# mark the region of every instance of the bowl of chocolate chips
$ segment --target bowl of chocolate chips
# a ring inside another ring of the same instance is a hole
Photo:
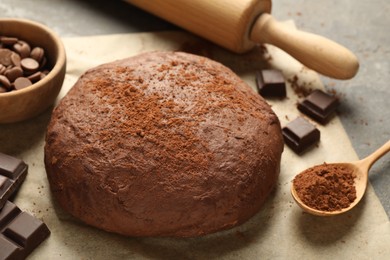
[[[19,122],[36,116],[52,106],[61,89],[65,75],[66,65],[66,57],[64,47],[60,39],[52,30],[41,24],[33,21],[22,19],[0,19],[0,124]]]

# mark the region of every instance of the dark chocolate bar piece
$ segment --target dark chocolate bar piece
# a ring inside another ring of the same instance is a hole
[[[27,174],[28,166],[21,160],[11,156],[4,154],[0,153],[0,211],[6,202],[14,193],[20,186],[25,179]]]
[[[294,120],[288,123],[282,130],[283,135],[285,143],[296,153],[299,154],[315,144],[320,140],[320,131],[313,125],[305,119],[301,117],[299,117]]]
[[[333,114],[337,108],[339,104],[339,102],[337,98],[324,92],[320,90],[314,90],[311,94],[306,97],[303,101],[298,104],[298,109],[303,113],[322,124],[326,124],[330,119]]]
[[[279,97],[281,98],[286,97],[286,87],[285,80],[283,75],[280,71],[271,69],[267,70],[262,70],[257,72],[256,77],[256,84],[260,95],[266,97]]]
[[[24,259],[36,248],[51,234],[45,223],[25,212],[22,212],[16,205],[9,201],[7,201],[0,213],[0,260],[7,259],[17,260],[20,259]]]

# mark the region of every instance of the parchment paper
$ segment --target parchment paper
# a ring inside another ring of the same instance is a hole
[[[329,218],[317,217],[306,214],[294,203],[289,191],[293,177],[303,169],[324,162],[352,161],[358,159],[338,118],[333,118],[331,122],[325,126],[317,125],[321,132],[321,140],[318,146],[298,157],[286,145],[282,160],[281,172],[277,187],[259,213],[246,223],[236,228],[199,238],[187,239],[159,238],[130,238],[108,233],[85,225],[61,210],[51,196],[43,162],[44,133],[51,114],[49,111],[36,118],[20,123],[0,126],[0,151],[22,158],[30,166],[27,178],[15,199],[15,203],[23,210],[29,212],[44,221],[52,232],[50,237],[33,252],[30,259],[211,259],[215,258],[240,259],[390,259],[390,223],[371,186],[362,202],[352,211],[343,215]],[[262,48],[258,48],[252,52],[241,56],[222,50],[215,46],[185,32],[161,32],[62,39],[66,48],[68,60],[66,78],[59,99],[64,96],[82,73],[93,66],[152,50],[166,50],[191,49],[221,62],[232,69],[244,79],[250,86],[255,87],[255,70],[267,67],[274,67],[282,70],[286,78],[290,80],[297,74],[300,86],[306,86],[312,89],[323,87],[317,74],[304,68],[287,54],[272,46],[266,46],[267,52]],[[283,125],[299,115],[296,105],[298,98],[288,82],[288,98],[282,100],[276,99],[268,100]]]

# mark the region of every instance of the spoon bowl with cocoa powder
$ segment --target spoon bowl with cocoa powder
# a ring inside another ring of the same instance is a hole
[[[369,169],[377,160],[390,151],[390,140],[370,155],[363,159],[358,161],[347,163],[336,163],[328,164],[326,163],[306,169],[295,177],[291,189],[291,194],[296,202],[305,212],[319,216],[332,216],[347,212],[357,205],[362,198],[365,192],[367,186]]]

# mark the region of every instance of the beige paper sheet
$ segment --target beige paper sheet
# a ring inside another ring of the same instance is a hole
[[[357,157],[337,116],[326,126],[318,126],[322,134],[319,146],[299,157],[286,147],[283,154],[281,172],[277,188],[259,213],[246,223],[236,228],[200,238],[188,239],[156,238],[129,238],[105,232],[85,225],[61,210],[51,196],[43,163],[44,132],[50,117],[50,111],[36,118],[22,123],[0,126],[0,151],[20,157],[30,165],[28,176],[17,196],[15,202],[19,207],[43,220],[51,230],[51,236],[31,255],[32,259],[218,259],[390,259],[390,223],[371,186],[369,186],[365,197],[355,210],[337,217],[325,218],[312,216],[305,213],[294,203],[289,191],[292,178],[303,169],[325,161],[330,162],[356,160]],[[66,79],[59,98],[63,97],[83,72],[93,66],[152,50],[176,50],[186,48],[198,49],[201,53],[206,54],[230,67],[237,73],[251,86],[255,87],[254,74],[257,69],[271,66],[281,69],[287,78],[297,75],[301,84],[316,88],[323,87],[316,73],[302,68],[300,64],[279,49],[269,45],[265,60],[260,49],[241,56],[220,49],[184,32],[161,32],[154,33],[128,34],[64,39],[68,58]],[[299,114],[296,108],[297,96],[288,83],[288,98],[281,100],[268,100],[284,125]]]

